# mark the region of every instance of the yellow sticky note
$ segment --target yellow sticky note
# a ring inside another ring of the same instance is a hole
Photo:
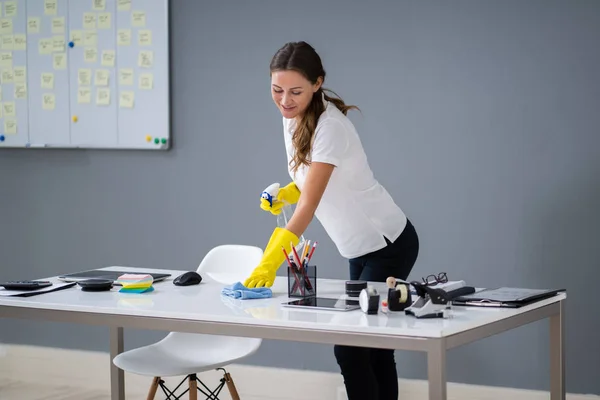
[[[150,30],[139,30],[138,33],[138,45],[141,46],[148,46],[152,45],[152,31]]]
[[[60,34],[65,32],[65,17],[56,17],[52,18],[52,26],[51,30],[53,34]]]
[[[109,13],[99,13],[98,16],[98,28],[101,29],[111,29],[111,14]]]
[[[27,97],[27,87],[25,83],[16,83],[14,86],[14,97],[17,99],[26,99]]]
[[[93,63],[97,62],[97,49],[95,48],[90,47],[84,49],[84,61],[88,63]]]
[[[131,16],[131,22],[132,26],[137,27],[144,27],[146,24],[146,13],[143,11],[132,11]]]
[[[91,30],[96,29],[96,14],[92,12],[84,12],[83,15],[83,29],[86,30]]]
[[[44,110],[54,110],[55,108],[56,101],[55,94],[53,93],[43,93],[42,96],[42,106]]]
[[[26,50],[26,45],[27,41],[26,36],[25,34],[17,34],[13,35],[14,39],[13,46],[14,50]]]
[[[13,69],[3,69],[0,74],[0,83],[4,84],[13,83],[14,83],[14,73]]]
[[[17,132],[17,121],[13,119],[5,119],[4,124],[4,130],[6,134],[16,134]]]
[[[121,68],[119,71],[119,85],[128,86],[134,85],[133,84],[133,73],[134,73],[133,69],[127,68]]]
[[[106,0],[93,0],[93,10],[98,11],[102,11],[106,9]]]
[[[99,105],[109,105],[110,103],[110,89],[108,88],[97,88],[96,93],[96,104]]]
[[[13,56],[12,52],[0,52],[0,67],[3,68],[12,68]]]
[[[19,83],[25,83],[27,79],[26,78],[26,67],[24,66],[13,67],[14,82]]]
[[[53,89],[54,87],[54,73],[42,73],[41,76],[41,87],[44,89]]]
[[[132,91],[122,91],[120,94],[119,103],[119,107],[124,108],[133,108],[134,106],[134,92]]]
[[[138,66],[144,68],[151,68],[153,64],[153,53],[154,52],[145,50],[139,52],[138,62]]]
[[[131,0],[118,0],[118,7],[117,5],[118,11],[129,11],[131,8]]]
[[[40,31],[40,18],[38,17],[28,17],[27,22],[27,33],[33,34],[41,32]]]
[[[98,86],[108,86],[109,82],[110,70],[99,69],[95,71],[95,85]]]
[[[103,50],[101,57],[101,65],[103,66],[107,66],[114,67],[115,65],[115,59],[116,55],[114,50]]]
[[[41,38],[39,41],[39,53],[42,54],[51,54],[53,49],[53,40],[49,38]]]
[[[78,85],[81,86],[91,86],[91,73],[92,75],[91,69],[81,68],[78,71]]]
[[[8,1],[6,2],[5,3],[5,16],[8,17],[13,17],[17,16],[17,1]]]
[[[153,87],[153,74],[151,73],[141,73],[139,77],[139,88],[143,90],[151,90]]]
[[[83,34],[83,45],[86,46],[92,46],[92,47],[97,45],[97,36],[98,36],[96,31],[84,31]]]
[[[12,35],[3,35],[1,38],[1,46],[3,50],[13,50],[14,48],[14,36]]]
[[[63,36],[54,36],[52,39],[52,52],[64,52],[66,44],[65,40]]]
[[[53,66],[55,70],[61,70],[66,69],[67,65],[67,57],[66,53],[56,53],[54,54],[53,55]]]
[[[13,101],[9,101],[7,102],[3,102],[2,105],[3,113],[5,117],[17,116],[16,115],[16,111],[15,102]]]
[[[131,36],[132,34],[130,29],[118,29],[117,34],[117,44],[120,46],[126,46],[131,45]]]
[[[87,104],[91,103],[91,89],[88,87],[82,87],[78,88],[78,103],[81,104]]]
[[[57,0],[44,0],[44,13],[47,15],[55,15],[57,14],[58,2]]]
[[[78,46],[83,44],[83,31],[81,30],[72,30],[70,35],[70,39],[74,44],[74,45]]]
[[[0,34],[5,35],[12,34],[13,32],[13,20],[8,18],[1,18],[0,21]]]

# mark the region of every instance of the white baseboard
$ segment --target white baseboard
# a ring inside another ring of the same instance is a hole
[[[110,361],[108,353],[18,345],[0,345],[0,377],[10,380],[34,383],[40,385],[61,385],[109,391],[110,384],[109,371]],[[226,368],[231,373],[241,398],[248,397],[264,399],[295,400],[305,399],[324,400],[346,400],[342,377],[337,373],[321,372],[241,365],[232,365]],[[448,383],[448,400],[545,400],[549,398],[549,392],[452,383]],[[427,381],[400,379],[400,398],[418,400],[428,400]],[[146,394],[151,380],[147,377],[133,375],[125,373],[125,380],[127,398],[138,397]],[[220,375],[217,371],[200,374],[199,378],[210,387],[215,387],[219,382]],[[568,394],[567,400],[600,400],[600,396],[590,395]],[[165,383],[173,389],[182,379],[166,379]],[[304,393],[298,393],[289,388],[305,387]],[[223,399],[229,399],[226,388],[222,393]]]

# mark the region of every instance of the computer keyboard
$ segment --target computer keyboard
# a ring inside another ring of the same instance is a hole
[[[52,285],[53,284],[49,281],[22,280],[18,281],[11,281],[0,283],[0,286],[3,286],[7,290],[31,290],[44,288]]]

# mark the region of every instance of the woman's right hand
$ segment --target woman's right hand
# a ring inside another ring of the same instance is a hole
[[[264,211],[268,211],[275,215],[278,215],[285,204],[294,204],[298,202],[300,195],[300,191],[293,181],[287,185],[279,189],[277,195],[273,197],[272,206],[268,199],[261,197],[261,202],[260,206]]]

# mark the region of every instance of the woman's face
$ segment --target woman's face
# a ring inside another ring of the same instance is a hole
[[[321,82],[321,77],[315,85],[308,80],[303,75],[296,71],[289,70],[283,71],[276,71],[271,74],[271,90],[273,100],[283,116],[288,119],[297,118],[301,118],[304,112],[310,103],[314,93],[319,89]]]

